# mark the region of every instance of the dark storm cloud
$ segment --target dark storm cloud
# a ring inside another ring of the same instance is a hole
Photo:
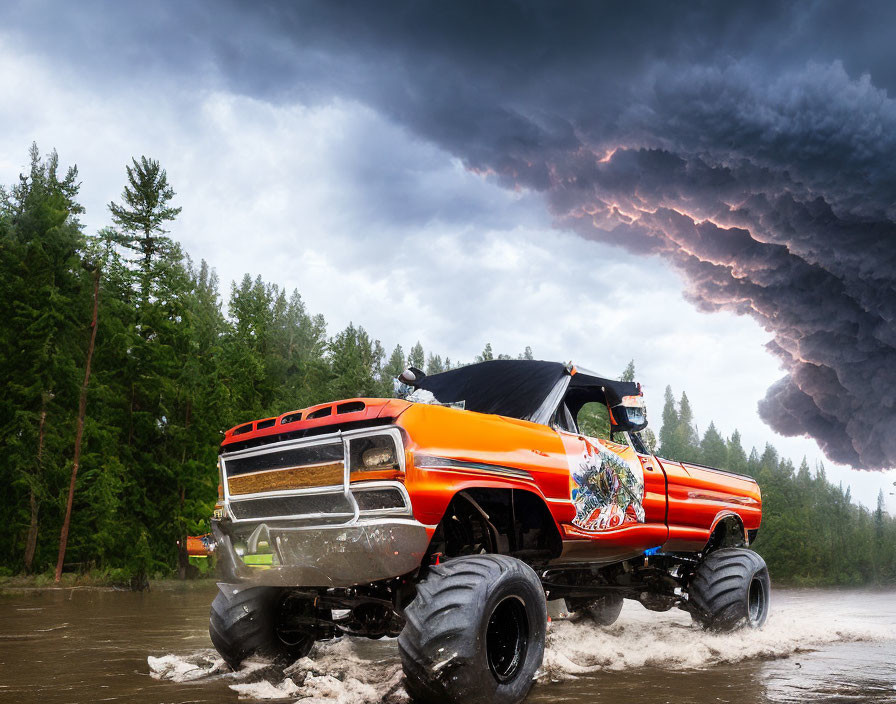
[[[120,66],[119,80],[142,73],[164,78],[167,86],[221,86],[267,100],[321,102],[339,95],[362,101],[401,126],[458,156],[469,168],[494,174],[503,184],[542,191],[558,224],[591,238],[666,258],[686,275],[690,299],[703,310],[730,310],[752,316],[774,336],[770,348],[787,372],[760,403],[761,416],[779,433],[814,437],[831,459],[864,468],[896,467],[896,104],[896,57],[891,45],[896,9],[892,3],[588,3],[349,3],[328,2],[145,6],[128,15],[122,9],[85,11],[82,3],[57,12],[35,11],[30,4],[10,10],[18,23],[53,37],[47,45],[99,76],[111,62]]]

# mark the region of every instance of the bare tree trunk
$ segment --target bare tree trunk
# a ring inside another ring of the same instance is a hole
[[[187,539],[185,523],[183,516],[184,512],[185,498],[185,486],[181,485],[180,490],[179,516],[180,530],[181,536],[180,536],[178,556],[178,575],[181,580],[186,580],[190,573],[190,569],[189,556],[187,552]],[[184,427],[185,431],[189,430],[191,418],[191,401],[187,400],[186,404],[185,421]],[[186,448],[185,446],[182,451],[181,467],[185,464]]]
[[[90,378],[91,364],[96,339],[98,316],[98,304],[100,273],[99,264],[94,271],[93,312],[90,339],[86,358],[85,375],[80,394],[78,416],[75,440],[73,465],[67,502],[67,508],[60,535],[60,545],[54,581],[59,583],[63,566],[71,517],[76,478],[80,460],[81,445],[86,409],[87,392]]]
[[[133,418],[135,402],[135,384],[131,383],[131,392],[129,410],[129,418],[128,445],[129,447],[133,445],[134,433],[134,425]]]
[[[29,494],[30,514],[30,523],[26,541],[24,560],[25,573],[31,574],[37,539],[39,503],[33,482]],[[42,475],[42,464],[45,432],[45,424],[47,412],[46,407],[48,399],[52,397],[52,393],[43,391],[39,427],[36,470],[35,481]]]
[[[36,498],[34,486],[30,490],[29,500],[30,508],[30,523],[26,541],[26,545],[24,559],[24,568],[26,574],[31,574],[36,547],[38,530],[38,519],[39,503]]]
[[[178,542],[178,578],[184,580],[187,578],[189,570],[189,557],[187,551],[187,537],[185,532],[182,527],[180,539]],[[179,521],[182,525],[183,508],[185,500],[185,486],[180,486],[180,512],[181,520]]]

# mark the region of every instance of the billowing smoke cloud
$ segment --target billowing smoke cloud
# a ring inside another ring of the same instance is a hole
[[[884,468],[896,465],[896,235],[892,155],[896,130],[896,103],[864,77],[853,81],[837,63],[825,67],[812,65],[766,85],[738,66],[726,71],[700,70],[666,80],[648,105],[647,118],[634,122],[635,143],[658,136],[659,148],[622,147],[607,155],[585,148],[552,163],[548,198],[561,223],[588,237],[614,241],[632,250],[663,255],[688,276],[690,298],[704,310],[726,309],[753,316],[775,337],[769,346],[788,374],[770,388],[759,409],[763,420],[783,435],[811,435],[831,459],[857,467]]]
[[[185,16],[178,5],[142,7],[137,16],[78,10],[43,13],[17,8],[15,20],[47,35],[47,15],[59,23],[49,44],[70,57],[81,46],[97,47],[79,60],[90,69],[114,61],[144,71],[217,84],[269,100],[315,102],[342,96],[363,102],[510,187],[541,191],[559,226],[636,252],[665,258],[686,275],[690,300],[705,311],[730,310],[753,317],[774,336],[769,350],[780,359],[785,375],[759,404],[762,417],[776,432],[814,437],[832,460],[868,469],[896,467],[896,100],[896,65],[891,44],[896,8],[892,3],[697,3],[366,3],[325,2],[217,5],[207,13],[194,4]]]

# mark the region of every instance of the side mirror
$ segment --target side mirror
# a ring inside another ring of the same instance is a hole
[[[426,375],[423,371],[414,367],[409,367],[401,373],[396,379],[407,386],[416,387],[419,383]]]
[[[636,432],[642,430],[648,425],[645,407],[641,396],[626,396],[621,401],[621,403],[609,409],[610,413],[611,430],[614,432],[625,432],[623,431]]]

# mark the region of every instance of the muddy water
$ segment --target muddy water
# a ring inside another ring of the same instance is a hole
[[[251,661],[238,673],[229,673],[211,649],[207,634],[207,609],[215,587],[159,588],[144,594],[80,589],[0,596],[0,701],[47,704],[70,702],[231,702],[259,700],[293,702],[406,702],[395,641],[362,641],[347,639],[317,646],[310,659],[300,660],[284,673],[261,661]],[[896,593],[868,592],[774,591],[771,617],[763,631],[714,636],[695,629],[684,612],[651,613],[634,603],[627,603],[617,624],[605,629],[555,618],[550,627],[544,668],[528,702],[590,704],[597,702],[655,703],[784,702],[896,702]]]

